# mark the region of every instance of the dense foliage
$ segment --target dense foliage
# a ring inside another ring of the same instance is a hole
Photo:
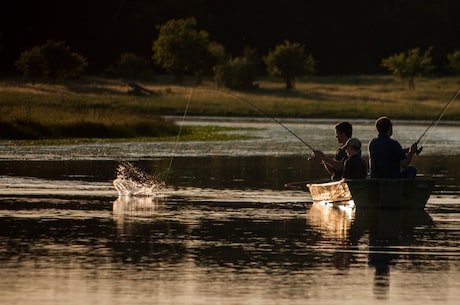
[[[248,48],[246,48],[243,56],[234,58],[230,58],[227,62],[214,66],[214,75],[217,86],[221,87],[225,87],[233,89],[250,89],[256,86],[255,82],[260,74],[259,70],[260,60],[256,50]]]
[[[57,42],[49,39],[44,45],[33,47],[32,49],[23,51],[15,64],[18,69],[23,73],[23,78],[27,81],[34,82],[35,78],[39,76],[45,76],[51,83],[55,83],[58,80],[64,80],[70,77],[76,77],[82,74],[86,69],[88,64],[85,58],[79,54],[71,51],[70,48],[65,41],[61,41]]]
[[[294,88],[296,79],[301,76],[313,74],[316,63],[311,54],[307,54],[305,51],[305,46],[297,43],[292,43],[286,40],[284,43],[276,46],[274,50],[269,53],[264,59],[270,74],[277,76],[283,79],[286,85],[286,89]]]
[[[208,32],[196,29],[197,22],[195,18],[188,18],[186,19],[171,20],[162,25],[158,26],[159,30],[159,35],[157,40],[153,44],[153,58],[157,64],[173,75],[176,80],[180,81],[187,72],[197,75],[201,75],[207,70],[213,69],[209,65],[212,61],[211,59],[212,55],[209,51],[210,42]]]
[[[457,74],[460,74],[460,49],[458,49],[451,53],[449,53],[447,57],[448,57],[449,62],[448,66],[451,71]]]
[[[270,49],[286,40],[306,45],[317,62],[317,69],[321,74],[380,73],[384,71],[380,65],[381,59],[403,51],[419,47],[423,49],[434,46],[433,62],[438,68],[435,73],[449,73],[446,55],[460,48],[460,42],[458,38],[460,1],[456,0],[427,1],[423,0],[327,1],[310,0],[260,1],[237,0],[227,1],[203,0],[138,0],[134,1],[118,0],[109,1],[97,0],[69,0],[65,1],[47,0],[37,1],[27,0],[5,1],[0,12],[0,73],[15,71],[13,64],[19,57],[20,52],[42,44],[50,39],[65,40],[75,51],[88,59],[90,72],[96,73],[115,63],[122,53],[130,52],[149,59],[152,55],[151,45],[158,38],[159,29],[155,27],[173,19],[195,17],[199,29],[207,30],[210,39],[223,45],[232,57],[239,57],[247,46],[257,49],[260,54],[267,54]]]
[[[427,49],[422,55],[420,48],[416,48],[407,51],[396,54],[382,60],[382,66],[386,68],[394,74],[398,76],[402,79],[408,82],[409,89],[415,89],[415,77],[425,75],[433,70],[432,62],[432,58],[431,54],[432,48]]]

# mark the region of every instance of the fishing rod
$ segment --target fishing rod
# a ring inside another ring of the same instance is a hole
[[[289,188],[295,187],[300,185],[303,186],[307,185],[308,184],[319,183],[323,183],[330,182],[330,179],[320,179],[322,180],[317,180],[299,181],[286,183],[285,182],[284,187]]]
[[[254,104],[243,98],[230,92],[226,91],[219,90],[213,89],[203,89],[206,90],[215,91],[219,92],[224,93],[232,97],[249,105],[259,112],[264,116],[272,120],[278,124],[295,137],[313,152],[316,150],[309,144],[301,138],[290,129],[277,119],[274,117],[269,115],[261,109]]]
[[[421,140],[426,134],[429,130],[437,126],[439,122],[443,116],[447,109],[452,103],[460,93],[460,89],[458,89],[453,96],[452,96],[441,110],[439,114],[430,124],[421,135],[416,142],[418,144]],[[428,138],[428,136],[423,144],[424,145],[425,144]],[[424,147],[422,146],[421,146],[420,150]]]

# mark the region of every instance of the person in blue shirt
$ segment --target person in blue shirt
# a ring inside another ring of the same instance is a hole
[[[417,171],[414,167],[410,165],[413,157],[417,150],[417,143],[413,143],[406,153],[398,141],[391,138],[393,131],[392,123],[388,117],[381,117],[376,120],[375,125],[378,132],[378,136],[370,141],[368,146],[369,152],[369,158],[370,178],[415,178]]]

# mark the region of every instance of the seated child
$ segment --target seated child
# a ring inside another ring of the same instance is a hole
[[[344,163],[344,168],[342,178],[349,179],[362,179],[366,178],[367,174],[367,165],[365,161],[361,157],[361,143],[359,139],[355,138],[351,138],[341,147],[346,150],[348,157]]]

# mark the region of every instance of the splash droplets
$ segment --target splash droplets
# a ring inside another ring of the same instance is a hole
[[[113,182],[114,187],[118,192],[120,198],[126,196],[131,197],[135,196],[140,197],[160,197],[164,195],[162,193],[165,187],[165,182],[159,178],[145,173],[128,162],[123,162],[118,165],[117,172],[117,178]]]

